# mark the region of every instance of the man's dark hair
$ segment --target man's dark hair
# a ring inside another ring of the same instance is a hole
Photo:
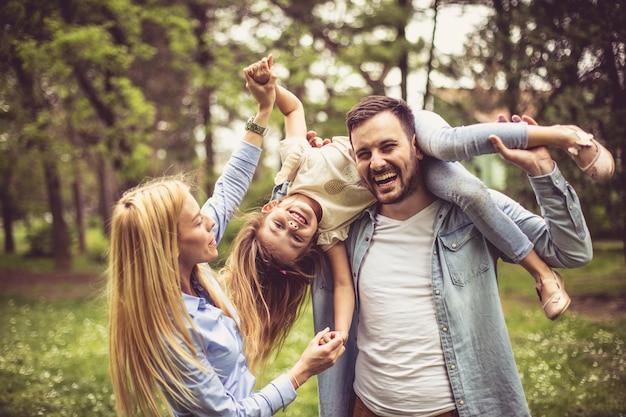
[[[415,121],[413,113],[406,103],[402,100],[392,98],[384,96],[368,96],[364,98],[347,113],[346,120],[347,129],[351,140],[352,131],[375,116],[388,110],[399,119],[403,129],[410,140],[415,132]]]

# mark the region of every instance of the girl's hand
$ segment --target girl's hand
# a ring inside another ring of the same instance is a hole
[[[332,331],[330,332],[325,334],[320,340],[320,345],[326,344],[335,339],[341,339],[344,346],[347,341],[348,337],[348,332],[342,331]]]
[[[246,79],[246,87],[254,97],[261,109],[272,109],[276,99],[276,75],[272,72],[269,73],[268,81],[264,84],[260,84],[254,80],[250,72],[252,71],[244,70],[244,75]]]
[[[244,73],[249,75],[254,81],[261,85],[265,85],[270,79],[272,71],[273,65],[273,57],[271,54],[267,57],[265,57],[255,63],[250,65],[244,69]]]
[[[331,139],[325,138],[327,139],[323,139],[317,136],[317,133],[314,131],[308,131],[306,136],[307,140],[311,146],[315,148],[319,148],[328,144],[331,143]]]

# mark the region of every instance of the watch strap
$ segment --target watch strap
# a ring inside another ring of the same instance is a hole
[[[247,120],[245,127],[245,129],[251,131],[260,135],[264,137],[266,136],[269,130],[267,127],[262,127],[254,123],[254,115]]]

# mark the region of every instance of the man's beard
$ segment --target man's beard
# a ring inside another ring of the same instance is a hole
[[[401,202],[421,189],[422,183],[420,180],[421,176],[421,172],[419,163],[415,162],[411,173],[406,182],[402,182],[402,187],[400,191],[397,195],[383,194],[376,192],[374,194],[380,204],[388,205],[400,203]]]

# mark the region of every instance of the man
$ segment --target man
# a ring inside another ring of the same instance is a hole
[[[498,294],[496,264],[501,253],[483,237],[459,207],[436,198],[426,189],[421,168],[425,156],[417,146],[413,115],[404,102],[386,97],[366,97],[348,113],[347,124],[361,178],[378,200],[352,226],[347,244],[357,297],[352,329],[345,354],[336,365],[318,376],[320,417],[469,416],[528,416],[529,412],[514,360]],[[575,267],[588,263],[592,256],[591,242],[577,196],[561,174],[546,148],[507,150],[497,137],[490,137],[498,153],[527,172],[545,218],[534,215],[506,196],[493,191],[495,202],[530,238],[538,254],[552,267]],[[316,330],[332,324],[332,281],[327,269],[317,276],[313,286],[313,305]]]

